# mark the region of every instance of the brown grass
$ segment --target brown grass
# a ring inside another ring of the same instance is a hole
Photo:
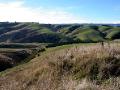
[[[97,44],[98,45],[88,46],[74,46],[71,48],[65,48],[63,49],[50,52],[46,52],[37,57],[28,63],[18,67],[14,68],[8,72],[1,75],[0,80],[0,89],[3,90],[119,90],[120,88],[120,77],[119,79],[120,73],[120,45],[118,44],[113,44],[109,45],[105,44],[104,46]]]

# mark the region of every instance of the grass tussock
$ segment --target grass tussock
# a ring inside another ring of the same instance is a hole
[[[4,90],[119,90],[120,88],[120,49],[119,44],[113,44],[109,45],[107,44],[103,45],[97,44],[98,45],[82,46],[75,46],[68,48],[60,49],[51,52],[47,51],[39,56],[32,60],[28,63],[22,66],[18,69],[14,69],[9,73],[5,74],[0,77],[0,88]]]

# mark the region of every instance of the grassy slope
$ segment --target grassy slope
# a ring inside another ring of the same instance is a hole
[[[74,44],[72,45],[66,45],[48,49],[44,52],[39,54],[39,55],[28,63],[16,67],[12,69],[10,69],[0,73],[0,88],[5,90],[9,89],[16,90],[37,90],[41,89],[45,90],[49,89],[50,90],[59,90],[63,89],[67,90],[80,89],[84,88],[83,90],[91,89],[94,90],[104,89],[107,90],[114,89],[118,90],[120,83],[120,77],[119,79],[120,72],[119,68],[120,64],[120,59],[119,54],[120,56],[120,51],[119,44],[112,44],[109,48],[107,43],[104,48],[99,45],[93,44]]]

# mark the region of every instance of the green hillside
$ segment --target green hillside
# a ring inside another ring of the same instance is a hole
[[[118,26],[106,25],[88,24],[48,24],[30,23],[17,23],[1,22],[0,25],[0,42],[20,43],[31,43],[35,42],[42,43],[56,43],[58,44],[63,43],[67,43],[90,42],[96,42],[109,40],[120,39],[120,27]]]

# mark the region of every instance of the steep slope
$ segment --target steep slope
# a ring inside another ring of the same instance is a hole
[[[0,44],[0,72],[5,70],[9,68],[15,67],[15,66],[20,64],[23,63],[27,62],[35,57],[35,55],[39,52],[41,52],[45,50],[45,43],[44,45],[42,44],[33,44],[35,43],[31,44],[19,44],[21,43],[14,44],[6,43],[8,44],[2,43],[4,44]]]
[[[23,61],[32,54],[32,51],[30,50],[17,50],[19,51],[16,50],[7,52],[7,50],[3,52],[0,52],[0,72],[9,68],[11,68],[18,64],[19,63],[21,63]]]

